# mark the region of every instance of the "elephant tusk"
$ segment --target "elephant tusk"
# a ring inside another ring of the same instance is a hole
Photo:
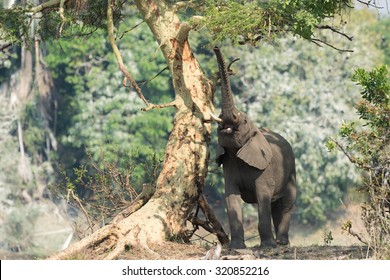
[[[223,122],[221,118],[218,117],[211,112],[209,113],[212,119],[218,123],[222,123]]]

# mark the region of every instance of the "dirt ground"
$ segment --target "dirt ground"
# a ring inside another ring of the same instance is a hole
[[[238,260],[255,260],[253,259],[279,260],[283,259],[288,260],[345,260],[370,259],[371,255],[366,246],[359,246],[316,246],[294,247],[279,247],[274,249],[262,250],[254,247],[243,250],[231,250],[226,248],[222,248],[221,259]],[[200,260],[204,258],[208,248],[200,245],[190,244],[183,244],[172,242],[166,242],[163,244],[150,246],[150,251],[138,248],[130,248],[127,252],[122,254],[118,259],[129,260],[135,260],[146,259],[151,260],[155,259],[168,260]],[[0,251],[0,260],[42,259],[42,256],[27,255],[23,254]],[[76,259],[94,259],[94,256],[79,255]]]
[[[308,246],[306,247],[280,247],[273,249],[264,250],[254,247],[243,250],[232,250],[225,248],[222,249],[221,259],[236,260],[246,260],[263,259],[271,260],[275,259],[296,260],[343,260],[366,259],[372,257],[365,246]],[[167,242],[159,246],[155,245],[149,247],[153,252],[148,252],[143,249],[131,249],[126,253],[121,255],[120,259],[136,260],[143,259],[160,259],[165,260],[169,259],[184,260],[198,260],[203,259],[208,249],[199,245],[187,244],[180,244],[171,242]]]

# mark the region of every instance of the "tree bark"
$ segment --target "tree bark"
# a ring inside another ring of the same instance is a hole
[[[148,243],[158,243],[171,238],[181,238],[186,230],[186,221],[199,197],[202,192],[208,168],[209,148],[211,128],[210,113],[213,108],[212,99],[214,88],[212,83],[205,75],[191,50],[188,40],[188,34],[191,29],[189,24],[181,22],[176,14],[175,8],[166,1],[156,0],[135,0],[136,6],[155,37],[164,56],[171,72],[175,94],[175,99],[172,103],[176,109],[173,128],[166,147],[163,168],[157,180],[156,191],[147,203],[136,212],[127,217],[115,219],[113,223],[99,230],[51,258],[56,259],[69,258],[87,250],[95,250],[96,246],[107,249],[98,258],[112,259],[116,258],[128,247],[137,244],[149,250]]]
[[[209,122],[205,122],[205,117],[212,107],[212,101],[213,89],[212,84],[200,67],[191,50],[188,40],[188,34],[191,28],[187,23],[182,23],[177,16],[173,6],[161,1],[139,1],[135,2],[145,21],[154,35],[171,71],[176,97],[175,101],[176,111],[173,128],[166,148],[163,168],[157,182],[157,190],[155,196],[160,199],[168,210],[167,224],[171,234],[176,235],[181,233],[185,225],[185,221],[202,191],[207,171],[207,162],[209,154],[209,148],[211,126]]]

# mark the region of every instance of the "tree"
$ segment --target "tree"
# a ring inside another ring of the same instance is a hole
[[[320,44],[328,44],[324,40],[316,38],[315,32],[318,28],[344,35],[334,27],[320,25],[323,19],[337,15],[350,6],[350,1],[346,0],[314,1],[305,0],[283,1],[203,1],[199,3],[195,1],[134,1],[135,6],[152,33],[171,73],[175,95],[174,100],[165,104],[152,104],[146,99],[130,73],[126,68],[114,34],[114,27],[125,13],[123,1],[94,1],[50,0],[34,7],[18,6],[1,13],[2,29],[9,42],[16,42],[22,38],[28,43],[28,23],[25,19],[40,13],[40,20],[35,29],[36,35],[41,34],[42,40],[49,35],[54,37],[68,36],[75,32],[85,34],[107,25],[109,40],[121,71],[125,77],[125,83],[130,83],[146,106],[144,111],[171,106],[175,108],[174,124],[166,148],[162,170],[157,180],[156,189],[150,200],[137,211],[116,217],[113,222],[73,245],[67,250],[52,258],[66,258],[72,254],[99,246],[110,250],[101,257],[112,259],[116,257],[131,244],[138,243],[147,248],[148,242],[161,242],[167,238],[175,238],[186,239],[186,229],[185,224],[195,204],[201,196],[204,183],[207,174],[211,125],[210,114],[213,110],[214,83],[205,75],[194,55],[188,40],[189,32],[205,26],[218,35],[216,39],[231,38],[233,42],[257,44],[261,40],[268,40],[285,33],[291,33]],[[187,14],[197,14],[190,18]]]

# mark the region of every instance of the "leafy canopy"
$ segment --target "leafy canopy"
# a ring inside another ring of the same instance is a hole
[[[261,39],[269,40],[278,35],[288,33],[302,37],[309,40],[313,37],[315,30],[324,19],[342,13],[345,8],[350,7],[352,1],[348,0],[327,0],[323,1],[301,0],[291,0],[249,1],[219,0],[206,0],[204,10],[206,24],[215,34],[216,40],[231,39],[234,44],[248,42],[254,44]]]

